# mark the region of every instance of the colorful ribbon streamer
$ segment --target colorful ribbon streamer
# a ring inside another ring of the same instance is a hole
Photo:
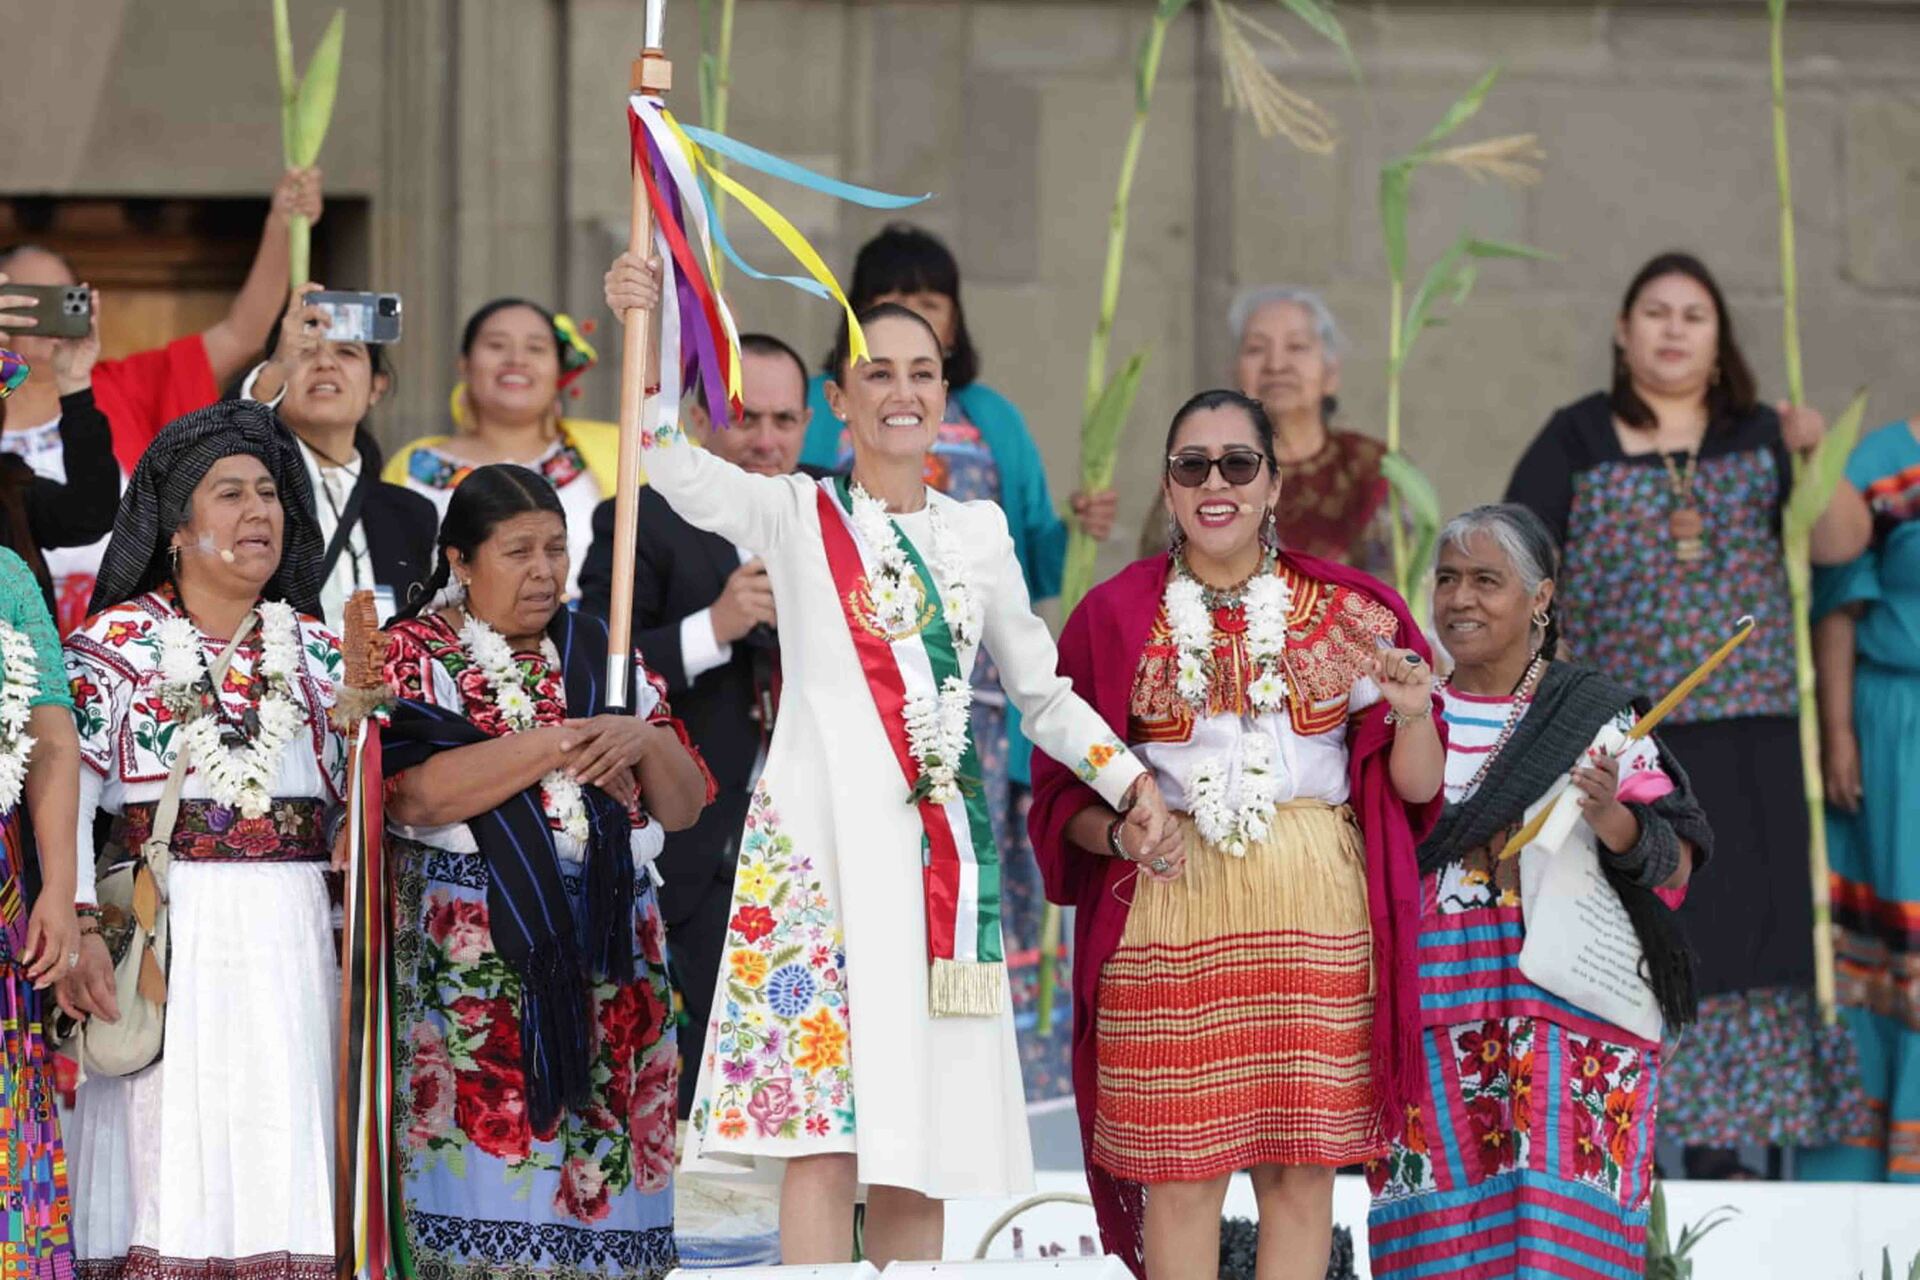
[[[857,360],[867,357],[867,345],[849,300],[828,266],[802,233],[769,202],[724,172],[708,153],[825,195],[875,209],[905,209],[928,198],[895,195],[841,182],[709,130],[680,124],[658,98],[636,93],[628,100],[632,157],[655,215],[656,247],[668,276],[663,282],[662,383],[660,399],[666,399],[668,364],[677,364],[673,386],[701,384],[713,420],[725,425],[739,409],[738,333],[731,313],[714,282],[722,255],[750,278],[783,283],[840,305],[848,325],[851,355]],[[709,181],[744,207],[807,272],[806,276],[769,274],[747,263],[728,240],[713,207]],[[667,425],[677,421],[677,405],[660,410]],[[676,316],[670,330],[663,317],[669,306]]]

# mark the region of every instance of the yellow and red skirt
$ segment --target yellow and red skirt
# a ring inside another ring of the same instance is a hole
[[[1122,940],[1102,971],[1097,1002],[1098,1086],[1092,1155],[1097,1165],[1123,1180],[1146,1183],[1207,1180],[1261,1164],[1343,1166],[1378,1156],[1384,1145],[1375,1129],[1371,1058],[1374,992],[1363,839],[1350,808],[1298,800],[1277,809],[1266,837],[1239,858],[1206,844],[1184,817],[1187,857],[1184,873],[1171,883],[1139,877]]]

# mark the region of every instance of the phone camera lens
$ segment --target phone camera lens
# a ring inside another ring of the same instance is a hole
[[[397,315],[399,311],[399,299],[390,297],[384,297],[379,300],[378,309],[380,316],[391,317]]]

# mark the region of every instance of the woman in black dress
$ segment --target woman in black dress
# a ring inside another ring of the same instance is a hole
[[[1659,693],[1679,681],[1745,613],[1757,618],[1755,635],[1663,725],[1663,738],[1690,775],[1716,836],[1723,872],[1692,889],[1681,916],[1699,957],[1700,1022],[1672,1056],[1662,1084],[1662,1129],[1686,1144],[1689,1177],[1743,1176],[1736,1149],[1747,1143],[1789,1148],[1842,1140],[1868,1122],[1862,1100],[1835,1083],[1854,1078],[1833,1061],[1850,1053],[1844,1036],[1821,1032],[1814,1006],[1808,827],[1798,739],[1791,605],[1780,534],[1793,454],[1817,446],[1826,424],[1814,410],[1760,405],[1721,292],[1705,266],[1687,254],[1663,254],[1641,269],[1626,292],[1614,334],[1612,387],[1558,410],[1517,465],[1506,494],[1542,515],[1564,547],[1563,644],[1578,660],[1629,686]],[[1859,553],[1870,535],[1870,519],[1859,491],[1844,483],[1812,531],[1812,559],[1819,564],[1843,563]]]

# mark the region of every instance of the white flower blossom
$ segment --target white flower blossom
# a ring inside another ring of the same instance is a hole
[[[485,678],[496,708],[511,729],[522,730],[535,727],[537,707],[525,676],[506,639],[486,623],[469,613],[459,632],[464,651]],[[582,843],[590,834],[582,786],[557,769],[544,775],[540,781],[542,809],[564,834]],[[559,653],[549,638],[542,638],[541,656],[553,669],[559,668]]]
[[[261,696],[256,708],[259,729],[252,741],[235,751],[222,740],[220,718],[200,707],[200,689],[210,676],[199,629],[183,614],[164,619],[155,630],[160,646],[160,700],[183,716],[178,749],[186,749],[211,798],[251,819],[268,814],[283,754],[304,728],[307,716],[294,699],[292,684],[302,655],[298,616],[291,607],[279,602],[263,602],[259,607],[262,646],[255,672]]]

